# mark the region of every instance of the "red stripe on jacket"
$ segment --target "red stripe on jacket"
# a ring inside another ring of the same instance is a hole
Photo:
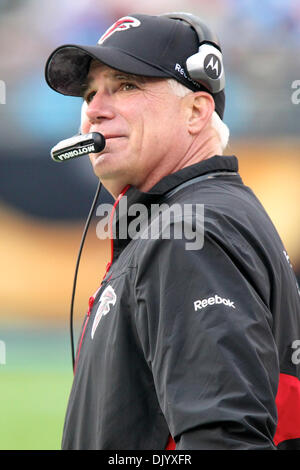
[[[165,450],[175,450],[176,448],[176,444],[172,437],[171,436],[170,434]]]
[[[278,422],[276,432],[274,438],[274,442],[276,446],[281,442],[290,439],[300,438],[300,382],[298,378],[294,376],[282,373],[280,373],[279,384],[276,398],[276,402],[278,415]]]

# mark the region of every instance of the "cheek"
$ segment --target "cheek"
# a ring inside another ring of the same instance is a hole
[[[170,144],[177,135],[178,130],[176,114],[175,110],[171,111],[166,105],[164,109],[158,108],[148,116],[145,120],[145,127],[146,131],[145,133],[149,139],[153,139],[152,140],[153,145],[162,146],[169,146]]]
[[[146,118],[146,114],[142,107],[138,103],[135,105],[131,105],[126,108],[122,113],[122,117],[125,123],[125,127],[127,128],[131,150],[135,152],[140,151],[144,137],[144,133]]]

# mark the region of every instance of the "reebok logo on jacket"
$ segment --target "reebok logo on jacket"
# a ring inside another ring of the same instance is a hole
[[[210,305],[219,304],[224,304],[224,305],[235,309],[234,302],[229,299],[219,297],[216,293],[214,296],[202,300],[198,300],[194,301],[194,307],[195,311],[200,310],[203,308],[205,308]]]

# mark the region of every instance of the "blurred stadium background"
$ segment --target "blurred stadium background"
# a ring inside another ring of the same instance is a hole
[[[252,187],[267,209],[285,244],[296,273],[300,277],[300,183],[299,119],[300,106],[292,97],[294,80],[300,80],[299,61],[300,31],[300,4],[298,0],[265,0],[259,3],[252,0],[129,0],[50,0],[0,0],[0,79],[5,85],[5,105],[0,99],[0,210],[1,222],[0,249],[1,271],[0,294],[0,339],[6,346],[6,364],[0,364],[0,449],[59,449],[65,410],[72,380],[69,332],[69,308],[75,263],[83,227],[97,184],[87,158],[58,166],[50,160],[49,149],[59,141],[77,132],[81,102],[79,98],[62,97],[48,88],[44,79],[44,65],[49,54],[55,47],[64,43],[94,44],[109,25],[122,16],[136,12],[155,14],[171,11],[189,11],[198,15],[218,33],[223,46],[227,76],[227,105],[224,119],[231,131],[231,140],[227,153],[237,155],[240,161],[240,172],[246,184]],[[75,329],[77,334],[90,296],[97,288],[109,257],[109,244],[96,238],[95,217],[83,251],[75,305]],[[110,197],[104,190],[101,201],[110,202]]]

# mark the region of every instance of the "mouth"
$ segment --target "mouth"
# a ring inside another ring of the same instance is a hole
[[[106,157],[106,154],[113,152],[114,152],[115,148],[113,144],[109,146],[110,142],[123,139],[126,139],[126,136],[122,135],[111,135],[107,134],[107,135],[103,133],[102,135],[104,136],[105,140],[105,145],[104,149],[100,152],[94,153],[91,154],[95,163],[99,160],[101,160]]]
[[[105,138],[105,140],[108,140],[120,138],[124,138],[126,136],[118,135],[105,135],[103,134]]]

